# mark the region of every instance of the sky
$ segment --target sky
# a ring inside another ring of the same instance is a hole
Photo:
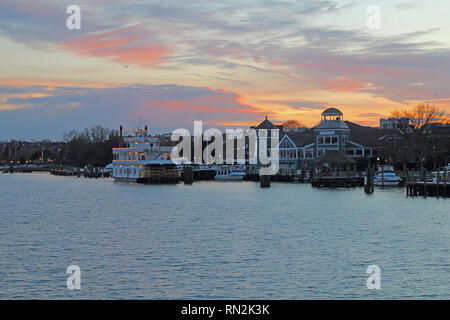
[[[363,125],[377,126],[380,118],[389,116],[392,111],[410,108],[419,103],[433,103],[450,116],[450,2],[446,0],[283,0],[220,0],[149,1],[145,0],[0,0],[0,140],[17,139],[60,139],[65,131],[99,125],[117,129],[121,123],[126,129],[146,124],[153,133],[170,132],[177,128],[193,129],[193,120],[203,120],[204,128],[215,127],[220,129],[256,125],[266,116],[276,124],[292,118],[312,127],[320,121],[320,112],[329,107],[338,107],[344,114],[345,119]],[[66,21],[70,15],[66,11],[69,5],[79,5],[81,12],[81,29],[67,29]],[[380,10],[380,29],[369,28],[366,21],[374,16],[367,9],[375,4]]]

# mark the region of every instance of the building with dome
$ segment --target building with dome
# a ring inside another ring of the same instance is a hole
[[[366,158],[375,156],[376,149],[382,142],[383,131],[377,128],[366,127],[344,120],[344,115],[338,108],[328,108],[321,113],[321,121],[317,126],[301,132],[292,132],[280,133],[280,142],[278,147],[280,159],[280,168],[289,171],[316,166],[317,162],[321,159],[328,159],[330,155],[338,156],[341,160],[345,158],[352,160],[360,158]],[[328,151],[328,157],[324,156]]]
[[[321,157],[326,151],[331,150],[339,151],[345,155],[345,152],[347,140],[350,134],[350,130],[343,119],[343,113],[339,110],[335,108],[329,108],[321,113],[321,121],[319,125],[314,128],[313,127],[315,140],[314,150],[315,158]]]

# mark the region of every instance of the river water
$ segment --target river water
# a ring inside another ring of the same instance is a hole
[[[404,189],[376,189],[374,194],[366,196],[361,188],[342,190],[313,189],[307,184],[273,183],[270,189],[261,189],[256,182],[197,182],[192,185],[155,186],[115,183],[110,179],[90,179],[71,177],[55,177],[45,173],[0,175],[0,298],[65,299],[136,299],[344,299],[450,298],[450,199],[422,198],[406,198]],[[81,290],[69,290],[66,285],[68,265],[78,265],[81,271]],[[369,265],[378,265],[381,271],[381,290],[368,290],[366,281],[369,276],[366,272]]]

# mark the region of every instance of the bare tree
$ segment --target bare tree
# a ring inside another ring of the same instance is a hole
[[[300,121],[296,120],[288,120],[283,123],[283,129],[286,131],[292,131],[297,129],[301,127],[306,127]]]
[[[108,137],[110,133],[110,130],[101,126],[97,124],[97,125],[91,127],[90,130],[90,135],[91,141],[96,142],[101,142],[105,141]]]
[[[422,168],[426,159],[426,157],[430,155],[433,145],[433,135],[436,129],[436,124],[441,122],[444,112],[436,107],[435,105],[427,104],[420,104],[409,110],[397,110],[392,112],[392,116],[397,118],[404,117],[409,119],[409,127],[397,129],[399,136],[402,137],[408,149],[416,155],[416,160],[419,160]]]

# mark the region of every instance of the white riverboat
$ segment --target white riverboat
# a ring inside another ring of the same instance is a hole
[[[144,174],[146,165],[159,164],[173,164],[170,158],[171,147],[161,147],[159,137],[149,135],[148,130],[146,125],[145,129],[138,128],[127,134],[123,134],[121,129],[120,137],[122,146],[118,148],[113,148],[113,162],[112,175],[115,181],[133,182],[137,182],[141,179],[145,178]]]
[[[242,166],[233,166],[221,165],[223,166],[218,166],[214,169],[216,170],[215,180],[234,181],[244,180],[243,179],[245,175],[246,175],[245,170]]]
[[[393,166],[387,165],[383,165],[378,168],[378,172],[376,176],[375,177],[373,182],[375,186],[399,186],[401,182],[401,178],[395,174],[395,172]]]

